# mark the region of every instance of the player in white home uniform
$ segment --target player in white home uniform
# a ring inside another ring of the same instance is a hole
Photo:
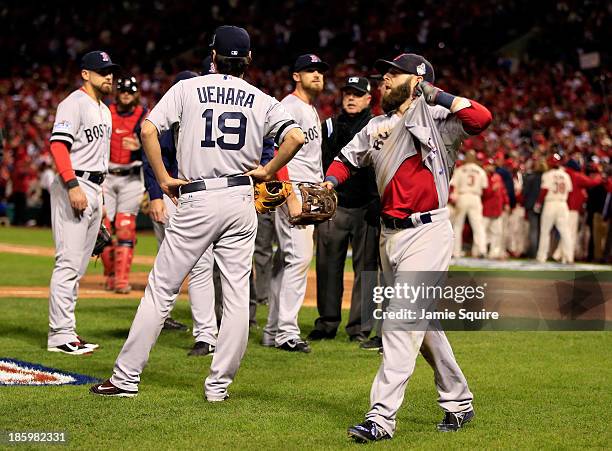
[[[350,167],[373,166],[382,205],[380,249],[381,262],[387,285],[394,286],[408,279],[413,282],[423,279],[431,286],[440,283],[446,276],[453,249],[453,233],[447,208],[451,177],[458,148],[467,135],[480,133],[492,121],[488,110],[474,101],[443,92],[432,85],[434,78],[433,67],[421,55],[403,54],[391,61],[379,60],[375,66],[384,76],[383,109],[387,114],[373,118],[342,151],[327,171],[326,184],[337,185],[350,177]],[[455,431],[473,417],[472,394],[444,333],[439,327],[410,329],[414,321],[385,319],[383,323],[383,360],[371,389],[371,407],[364,422],[348,429],[349,436],[358,441],[376,441],[391,438],[395,432],[397,412],[404,399],[404,393],[420,351],[433,368],[440,404],[446,415],[437,428],[442,431]],[[400,312],[409,305],[398,298],[390,298],[387,312]],[[415,97],[417,87],[422,91],[421,97]]]
[[[313,256],[313,225],[295,227],[291,226],[288,220],[290,205],[285,205],[276,210],[275,227],[278,239],[281,264],[277,273],[273,274],[270,286],[268,320],[263,332],[262,345],[271,347],[275,346],[280,350],[310,353],[310,347],[300,336],[300,330],[298,324],[298,314],[303,302],[306,291],[308,269]],[[281,103],[301,127],[305,135],[305,144],[299,153],[278,175],[278,179],[285,180],[319,183],[323,180],[321,142],[321,129],[319,116],[313,104],[324,85],[324,72],[330,67],[316,55],[309,54],[298,57],[294,65],[293,79],[297,85],[295,91],[283,99]],[[295,182],[293,192],[300,193]]]
[[[547,260],[550,246],[550,233],[554,225],[560,234],[561,258],[561,263],[568,263],[572,258],[571,246],[573,245],[568,227],[569,223],[569,208],[567,202],[568,195],[573,189],[572,182],[570,177],[565,170],[559,168],[560,158],[556,153],[548,161],[549,167],[554,168],[547,171],[542,175],[539,202],[543,201],[543,205],[540,223],[540,238],[536,260],[543,263]]]
[[[176,213],[171,217],[128,337],[116,361],[112,376],[108,381],[91,387],[92,393],[105,396],[133,396],[137,394],[140,377],[166,318],[174,306],[182,282],[207,249],[212,245],[215,260],[220,269],[223,295],[223,316],[209,375],[205,382],[205,396],[210,402],[223,401],[228,397],[227,390],[237,372],[248,341],[249,321],[249,284],[257,222],[251,178],[268,180],[294,156],[304,142],[303,133],[281,104],[241,78],[250,62],[250,39],[245,29],[231,26],[221,26],[215,32],[212,57],[218,73],[184,80],[172,86],[155,107],[143,125],[141,136],[145,152],[162,190],[178,203]],[[158,135],[177,125],[180,129],[177,146],[178,180],[169,176],[162,162]],[[259,167],[264,137],[275,137],[279,146],[278,154],[264,167]]]
[[[51,148],[58,174],[50,189],[52,214],[52,227],[55,246],[55,264],[50,282],[48,350],[76,355],[91,353],[98,345],[87,343],[77,335],[75,313],[79,281],[86,271],[96,240],[102,218],[103,207],[101,186],[108,168],[112,123],[110,111],[102,101],[103,97],[112,92],[113,73],[118,69],[106,52],[94,51],[86,54],[81,61],[81,76],[84,81],[82,88],[73,92],[58,105],[50,140]]]
[[[457,169],[454,173],[451,182],[455,192],[456,202],[455,206],[453,227],[455,235],[455,242],[453,256],[460,257],[462,252],[462,233],[466,215],[467,215],[472,230],[475,250],[476,248],[479,257],[486,254],[486,239],[483,220],[481,196],[483,191],[488,185],[487,176],[484,170],[476,163],[477,159],[474,151],[469,151],[466,157],[466,163]]]

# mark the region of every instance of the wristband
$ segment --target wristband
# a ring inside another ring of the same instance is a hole
[[[435,103],[444,107],[450,110],[453,102],[456,97],[448,93],[443,91],[439,91],[435,99]]]
[[[79,185],[79,183],[77,179],[75,178],[72,179],[67,181],[66,180],[65,184],[68,189],[69,189],[80,186]]]
[[[330,182],[333,184],[334,188],[338,186],[339,183],[337,178],[333,176],[326,176],[324,180],[326,182]]]

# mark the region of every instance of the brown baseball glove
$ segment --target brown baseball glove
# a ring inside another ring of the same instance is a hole
[[[275,211],[276,208],[283,205],[286,201],[288,196],[294,191],[290,182],[282,181],[269,181],[257,183],[254,187],[254,195],[255,207],[258,213],[267,213],[271,211]]]
[[[110,245],[112,241],[112,238],[107,228],[102,223],[100,227],[94,248],[92,252],[92,256],[99,256],[102,252],[106,246]]]
[[[336,211],[338,201],[336,192],[314,183],[301,183],[297,185],[300,191],[302,199],[302,211],[299,215],[290,217],[289,222],[293,225],[303,225],[318,224],[331,219],[334,215]]]

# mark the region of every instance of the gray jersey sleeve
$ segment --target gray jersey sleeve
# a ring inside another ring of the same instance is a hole
[[[67,144],[69,149],[72,147],[80,127],[81,120],[80,119],[80,106],[78,100],[75,96],[72,96],[67,98],[58,105],[55,120],[51,134],[50,141],[61,141]]]
[[[272,99],[271,105],[267,112],[264,127],[264,138],[274,137],[274,142],[276,146],[280,145],[288,131],[294,128],[300,128],[299,126],[287,111],[283,105],[275,99]]]
[[[180,82],[171,87],[152,110],[147,119],[155,125],[160,134],[172,128],[174,124],[176,124],[180,122],[182,114],[182,107],[183,103],[181,98],[183,93],[182,84],[184,83]]]
[[[339,155],[334,160],[346,163],[346,162],[355,167],[365,167],[371,165],[370,140],[368,130],[369,126],[365,125],[341,151]]]

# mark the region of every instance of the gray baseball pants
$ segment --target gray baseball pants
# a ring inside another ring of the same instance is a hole
[[[204,386],[206,398],[211,401],[224,399],[238,369],[247,346],[249,326],[249,281],[257,224],[256,214],[253,203],[253,187],[248,185],[199,191],[180,196],[176,214],[171,218],[148,281],[147,286],[126,341],[116,361],[111,381],[116,386],[123,389],[137,391],[140,376],[148,360],[150,351],[155,343],[166,319],[173,307],[183,281],[209,247],[213,245],[213,254],[221,272],[224,311],[215,353]]]

